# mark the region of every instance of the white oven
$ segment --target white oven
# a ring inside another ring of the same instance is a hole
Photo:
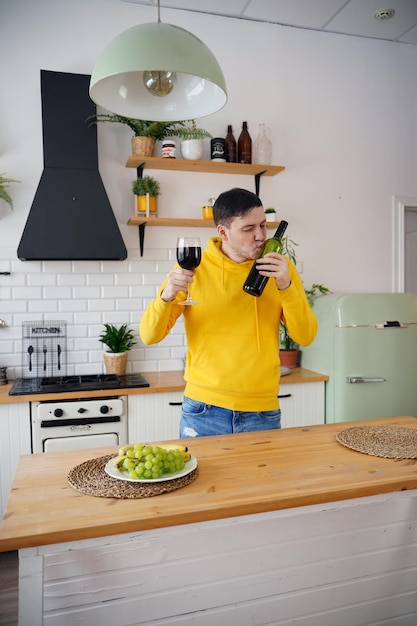
[[[127,397],[110,397],[103,398],[32,402],[31,407],[32,451],[33,453],[80,449],[104,446],[123,445],[127,444]]]

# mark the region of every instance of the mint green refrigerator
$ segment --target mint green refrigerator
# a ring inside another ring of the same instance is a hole
[[[317,297],[313,307],[318,320],[319,327],[317,337],[310,346],[302,349],[301,366],[328,375],[330,380],[326,383],[325,412],[326,423],[342,422],[403,415],[417,417],[417,294],[335,294]]]

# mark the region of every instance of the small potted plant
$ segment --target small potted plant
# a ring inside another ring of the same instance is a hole
[[[13,211],[13,201],[11,197],[6,188],[7,188],[9,184],[15,182],[20,182],[14,179],[7,178],[2,174],[0,174],[0,199],[4,200],[5,202],[9,204],[10,207]]]
[[[267,221],[270,222],[275,222],[276,220],[276,211],[273,207],[269,207],[265,209],[265,216]]]
[[[138,177],[132,184],[133,193],[137,198],[137,213],[143,215],[156,217],[157,209],[157,204],[156,199],[159,194],[160,196],[160,184],[156,179],[150,176],[146,176],[142,177]]]
[[[155,146],[155,142],[171,136],[173,136],[167,132],[177,126],[181,127],[185,123],[174,121],[166,122],[158,121],[142,120],[130,118],[115,114],[96,114],[86,119],[92,123],[103,122],[109,122],[125,124],[133,131],[134,135],[131,140],[132,146],[132,155],[139,156],[153,156]]]
[[[210,133],[204,129],[197,127],[195,120],[187,120],[186,122],[178,123],[174,127],[167,129],[168,135],[177,137],[182,140],[180,146],[182,157],[188,160],[198,160],[202,158],[204,148],[203,139],[212,137]]]
[[[299,359],[299,346],[290,336],[284,322],[280,321],[279,331],[280,357],[280,361],[281,365],[292,369],[297,366]],[[325,295],[331,293],[328,288],[320,284],[313,284],[310,289],[304,288],[310,306],[312,306],[315,299],[318,295]],[[283,248],[281,253],[292,261],[295,266],[297,264],[295,248],[298,244],[286,237],[282,237]]]
[[[112,324],[105,323],[104,328],[99,338],[100,342],[107,346],[108,350],[104,354],[104,360],[106,373],[122,375],[126,372],[128,356],[128,352],[136,343],[132,329],[129,329],[127,324],[122,324],[119,328]]]

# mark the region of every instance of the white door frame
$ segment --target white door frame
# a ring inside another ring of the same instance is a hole
[[[404,293],[404,269],[405,243],[404,223],[405,211],[408,206],[417,207],[417,197],[399,196],[393,196],[392,201],[392,288],[392,292]]]

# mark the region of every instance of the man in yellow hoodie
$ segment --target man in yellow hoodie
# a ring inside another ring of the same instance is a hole
[[[196,270],[185,270],[176,265],[171,269],[162,285],[156,298],[150,302],[140,322],[140,337],[145,345],[158,343],[168,335],[179,316],[183,315],[188,348],[184,377],[186,382],[180,427],[180,438],[280,428],[281,415],[278,398],[280,373],[279,362],[279,321],[283,319],[293,340],[300,345],[308,345],[314,340],[317,330],[317,320],[308,302],[302,282],[293,263],[282,255],[271,251],[257,263],[261,274],[270,277],[261,297],[254,297],[243,290],[243,285],[255,259],[257,259],[267,236],[266,220],[261,201],[258,196],[244,189],[235,188],[220,194],[212,208],[218,236],[210,239],[202,255],[202,261]],[[185,307],[179,304],[191,282],[193,297],[200,305]]]

